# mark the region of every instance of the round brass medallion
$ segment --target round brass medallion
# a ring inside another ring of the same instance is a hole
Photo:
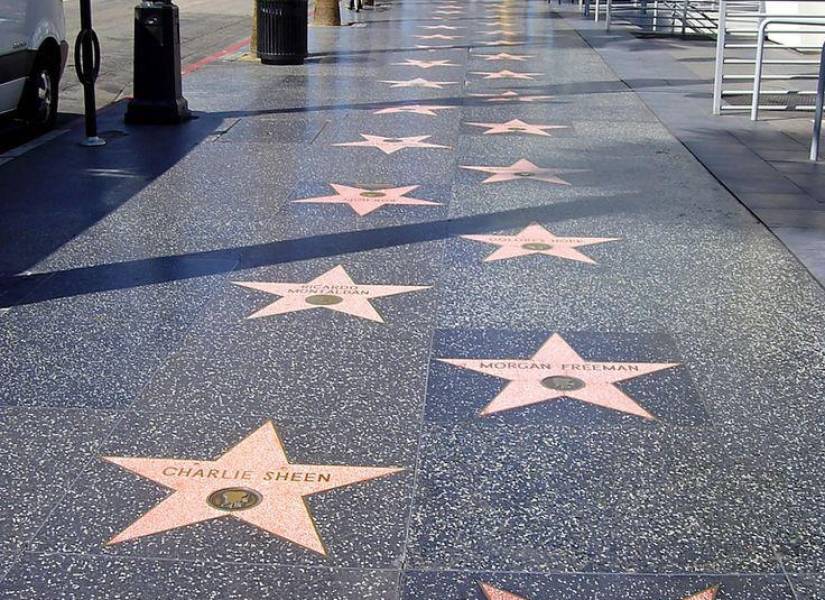
[[[566,392],[578,390],[585,387],[586,383],[580,379],[574,377],[561,375],[555,375],[542,379],[541,384],[545,387],[557,391]]]
[[[326,306],[335,305],[340,303],[344,300],[339,296],[331,294],[319,294],[315,295],[312,295],[305,298],[305,302],[312,305],[321,306]]]
[[[259,492],[247,488],[235,487],[231,487],[218,490],[209,495],[207,499],[208,504],[214,508],[226,511],[238,511],[250,509],[260,504],[262,500],[262,496]]]
[[[361,197],[371,198],[375,198],[384,197],[387,195],[383,192],[375,191],[365,191],[360,194]]]
[[[522,245],[522,249],[537,251],[542,251],[549,250],[553,248],[553,246],[549,244],[535,242],[537,243],[526,243]]]

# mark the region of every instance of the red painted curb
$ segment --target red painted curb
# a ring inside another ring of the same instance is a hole
[[[211,55],[183,67],[181,73],[185,76],[205,66],[218,60],[223,57],[236,52],[250,43],[251,38],[245,38],[245,39],[235,43]]]

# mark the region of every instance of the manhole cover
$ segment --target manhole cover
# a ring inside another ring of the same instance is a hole
[[[541,383],[543,386],[552,390],[566,392],[582,389],[586,385],[585,382],[577,378],[569,376],[555,375],[543,379]]]
[[[312,295],[305,298],[305,302],[312,305],[321,306],[326,306],[335,305],[340,303],[344,300],[340,296],[329,294],[320,294],[316,295]]]
[[[250,509],[260,504],[262,500],[262,495],[258,492],[247,488],[235,487],[218,490],[209,495],[207,502],[214,508],[227,511],[237,511]]]

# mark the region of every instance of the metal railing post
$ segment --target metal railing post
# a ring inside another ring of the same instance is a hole
[[[606,0],[605,11],[605,31],[610,31],[612,15],[612,0]]]
[[[820,60],[819,76],[817,86],[816,106],[815,110],[813,131],[809,157],[811,161],[817,161],[819,157],[819,148],[823,114],[823,105],[825,102],[825,44],[823,44]]]
[[[727,0],[720,0],[719,7],[719,17],[717,33],[717,39],[715,63],[714,85],[713,90],[713,115],[721,115],[722,82],[724,65],[724,56],[726,40],[726,22]]]
[[[761,84],[764,55],[765,31],[771,19],[763,19],[760,23],[757,32],[757,50],[756,54],[751,106],[751,120],[754,121],[758,120],[759,99],[761,92]]]
[[[91,0],[80,0],[80,14],[81,28],[76,39],[74,52],[75,68],[77,76],[83,87],[85,131],[86,136],[81,145],[89,147],[96,147],[105,145],[105,141],[98,136],[96,116],[96,105],[94,85],[99,73],[101,56],[99,41],[92,25],[92,17]]]

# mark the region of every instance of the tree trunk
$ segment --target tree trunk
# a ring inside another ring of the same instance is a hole
[[[313,18],[313,25],[318,26],[341,26],[341,18],[339,4],[338,0],[316,0]]]

